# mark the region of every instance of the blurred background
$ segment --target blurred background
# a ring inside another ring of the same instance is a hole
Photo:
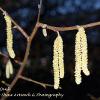
[[[75,44],[75,35],[77,31],[72,31],[60,32],[64,42],[64,52],[65,72],[65,78],[61,80],[61,85],[62,89],[60,90],[55,90],[51,87],[48,87],[45,89],[39,85],[28,82],[21,80],[19,80],[14,88],[13,87],[12,93],[48,93],[46,94],[59,93],[64,94],[63,100],[66,97],[67,100],[100,100],[100,38],[100,26],[90,28],[86,29],[87,36],[88,40],[88,54],[89,62],[88,67],[91,73],[90,77],[86,77],[83,73],[82,76],[82,82],[80,85],[76,85],[75,81],[74,80],[74,74],[75,58],[74,54]],[[60,26],[69,26],[85,24],[93,22],[100,21],[100,0],[43,0],[43,5],[42,5],[40,22],[41,22],[45,23],[49,25]],[[37,81],[46,83],[51,84],[53,84],[53,72],[52,68],[53,44],[55,38],[56,38],[57,34],[52,31],[48,30],[47,29],[48,35],[49,36],[45,37],[44,37],[42,33],[42,29],[40,28],[37,33],[33,41],[30,52],[30,55],[23,73],[24,76],[28,77]],[[8,12],[15,21],[30,35],[33,29],[36,22],[38,12],[38,8],[39,0],[0,0],[0,7],[1,7]],[[16,59],[20,61],[22,61],[24,56],[26,45],[26,40],[23,36],[17,29],[13,29],[14,41],[14,48],[16,55]],[[6,25],[2,12],[0,12],[0,52],[7,54],[6,43]],[[0,80],[4,80],[8,83],[10,83],[15,76],[20,66],[17,64],[11,59],[14,69],[14,73],[8,81],[5,77],[5,66],[8,59],[4,57],[0,56]],[[15,100],[20,99],[29,100],[33,99],[33,98],[25,97],[9,97],[8,100]],[[45,97],[33,97],[37,100],[46,100],[49,98]],[[1,87],[5,87],[4,85],[0,83]],[[54,97],[52,97],[53,100],[57,99]]]

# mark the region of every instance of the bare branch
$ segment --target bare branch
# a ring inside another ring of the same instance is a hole
[[[89,96],[91,100],[99,100],[99,99],[90,94],[86,95]]]
[[[76,26],[66,27],[58,27],[47,25],[46,28],[53,31],[64,31],[75,30],[79,29],[77,27],[77,24]],[[85,28],[88,28],[98,26],[100,26],[100,20],[99,22],[95,22],[83,25],[78,25],[83,27]],[[40,21],[37,25],[38,27],[42,27],[43,29],[44,23],[40,23]]]
[[[38,9],[39,12],[38,13],[37,22],[39,22],[41,12],[42,6],[42,0],[40,0],[40,4],[38,4],[38,7],[39,11]]]
[[[11,85],[5,82],[6,81],[1,81],[1,83],[8,87]]]
[[[22,62],[15,59],[14,58],[15,63],[19,64],[20,66],[22,63]],[[8,56],[7,55],[2,53],[1,51],[0,54],[0,55],[5,57],[8,58],[10,57]]]
[[[23,76],[19,76],[19,78],[33,83],[40,85],[45,88],[48,86],[49,87],[53,87],[54,85],[44,83],[33,80],[29,78]],[[58,88],[61,89],[61,87]]]

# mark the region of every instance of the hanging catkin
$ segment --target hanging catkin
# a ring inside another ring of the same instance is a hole
[[[47,26],[48,25],[44,24],[42,30],[43,35],[46,37],[47,36],[47,32],[46,28]]]
[[[88,65],[88,58],[87,54],[88,56],[87,45],[87,39],[84,28],[81,27],[80,32],[81,30],[81,38],[82,52],[82,70],[85,75],[88,76],[90,73],[87,67]]]
[[[60,32],[56,32],[58,33],[58,38],[57,36],[58,40],[58,51],[59,55],[58,58],[59,56],[58,60],[59,59],[58,63],[59,63],[60,77],[60,78],[64,78],[64,62],[63,58],[64,60],[63,47],[63,41],[59,33]]]
[[[75,46],[75,80],[77,84],[80,84],[81,82],[81,52],[80,47],[81,49],[80,45],[81,41],[80,43],[81,40],[79,31],[76,35]]]
[[[11,30],[12,25],[11,20],[9,16],[5,14],[4,18],[5,18],[6,23],[6,27],[7,39],[7,49],[9,54],[12,59],[13,57],[14,59],[15,55],[13,48],[13,41],[12,28]]]
[[[54,42],[53,51],[53,63],[54,77],[54,89],[58,89],[59,87],[60,79],[59,72],[58,59],[58,49],[57,51],[58,45],[58,38],[56,38]]]
[[[75,46],[75,80],[77,84],[80,84],[81,82],[81,70],[82,70],[84,74],[88,76],[90,74],[88,68],[87,69],[88,64],[87,51],[87,40],[84,28],[79,26],[78,27],[78,31],[76,35]]]
[[[61,80],[59,79],[64,77],[64,68],[63,55],[63,44],[62,39],[59,33],[60,32],[56,32],[58,33],[58,35],[54,42],[53,49],[53,63],[54,77],[54,88],[57,89],[59,88],[60,81]]]
[[[13,68],[12,64],[10,60],[9,59],[6,65],[6,78],[10,78],[10,74],[13,74]]]

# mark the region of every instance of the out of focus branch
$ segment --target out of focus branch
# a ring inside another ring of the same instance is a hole
[[[8,87],[11,85],[5,82],[6,81],[1,81],[1,83]]]
[[[97,98],[94,96],[90,94],[87,95],[89,96],[91,100],[100,100],[100,96],[99,98]]]

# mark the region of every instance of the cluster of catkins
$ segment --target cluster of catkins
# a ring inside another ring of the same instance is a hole
[[[87,67],[88,67],[88,58],[87,43],[87,39],[84,28],[81,26],[77,26],[78,30],[77,35],[76,33],[75,46],[75,80],[76,84],[80,84],[82,80],[81,77],[81,72],[82,70],[84,74],[88,76],[89,74],[90,76],[90,73]],[[58,31],[57,32],[57,36],[55,40],[54,39],[53,52],[53,63],[52,61],[53,65],[54,79],[54,89],[58,89],[59,87],[60,82],[60,78],[64,78],[64,62],[63,58],[64,60],[63,45],[63,41]],[[46,36],[47,36],[46,27],[48,27],[44,24],[45,27],[43,27],[43,35]]]
[[[88,56],[87,45],[87,39],[84,28],[80,26],[77,26],[78,30],[77,35],[76,33],[75,46],[75,82],[78,84],[80,84],[82,80],[81,77],[81,72],[82,70],[84,74],[88,76],[90,73],[87,67],[88,65],[88,58],[87,54]],[[57,36],[55,40],[54,39],[53,52],[53,64],[54,80],[54,89],[58,89],[60,84],[60,78],[64,78],[64,59],[63,46],[63,42],[62,37],[61,37],[59,32],[57,30]],[[15,54],[13,48],[13,40],[12,27],[12,23],[10,18],[6,13],[4,17],[5,18],[6,24],[7,41],[7,50],[9,54],[9,55],[11,58],[15,58]],[[9,59],[6,65],[6,78],[9,78],[11,73],[12,75],[13,73],[13,68],[10,60]],[[48,36],[47,35],[46,27],[47,27],[45,23],[43,27],[43,32],[44,36]]]

